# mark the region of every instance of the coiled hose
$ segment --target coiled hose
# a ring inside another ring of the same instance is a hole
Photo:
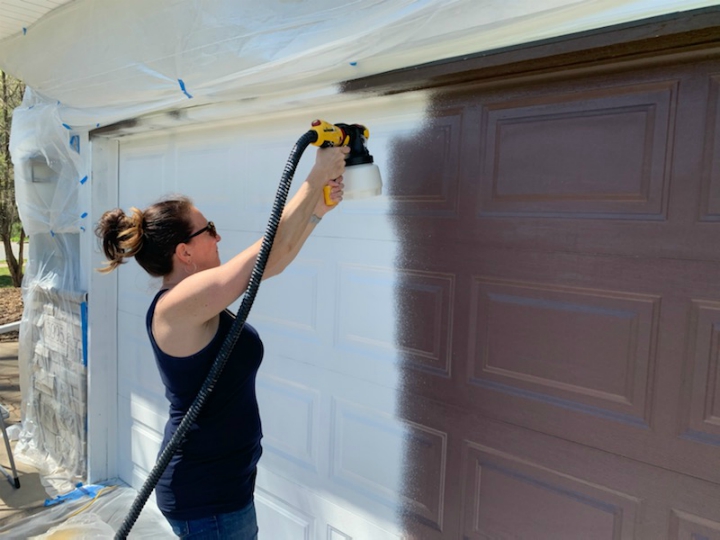
[[[274,203],[260,250],[250,278],[249,284],[234,322],[202,386],[175,433],[159,456],[157,462],[136,497],[124,521],[115,536],[116,540],[125,539],[138,518],[146,502],[176,451],[181,446],[188,431],[197,418],[206,400],[213,390],[240,335],[258,290],[279,224],[296,168],[305,149],[319,138],[317,133],[311,130],[302,135],[295,144],[286,163],[276,194]]]

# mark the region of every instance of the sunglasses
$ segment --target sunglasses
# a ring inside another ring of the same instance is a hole
[[[217,231],[215,226],[213,222],[209,221],[205,227],[197,231],[186,238],[182,243],[187,243],[193,238],[207,231],[211,237],[216,238],[217,236]]]

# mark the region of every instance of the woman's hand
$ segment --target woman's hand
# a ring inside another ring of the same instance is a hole
[[[331,188],[330,195],[331,200],[335,202],[335,204],[329,207],[325,202],[324,194],[321,194],[313,212],[316,216],[321,218],[331,210],[337,207],[337,204],[342,201],[344,192],[344,180],[342,175],[335,180],[331,180],[325,184]]]
[[[326,185],[329,180],[334,180],[340,177],[344,173],[345,167],[345,159],[350,150],[349,147],[332,147],[328,148],[318,148],[315,163],[308,177],[308,181],[314,188],[321,188]]]

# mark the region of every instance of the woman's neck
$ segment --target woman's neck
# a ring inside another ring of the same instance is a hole
[[[163,278],[162,287],[164,289],[171,289],[181,282],[186,276],[178,276],[171,274]]]

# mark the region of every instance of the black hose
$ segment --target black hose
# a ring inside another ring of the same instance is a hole
[[[289,156],[276,194],[273,207],[257,259],[250,278],[249,284],[234,322],[202,386],[175,433],[159,456],[157,462],[137,495],[124,521],[115,536],[116,540],[125,539],[138,518],[146,502],[176,451],[184,441],[187,432],[198,416],[206,400],[214,388],[243,328],[259,287],[283,211],[291,183],[298,163],[306,147],[317,140],[317,133],[311,130],[298,139]]]

